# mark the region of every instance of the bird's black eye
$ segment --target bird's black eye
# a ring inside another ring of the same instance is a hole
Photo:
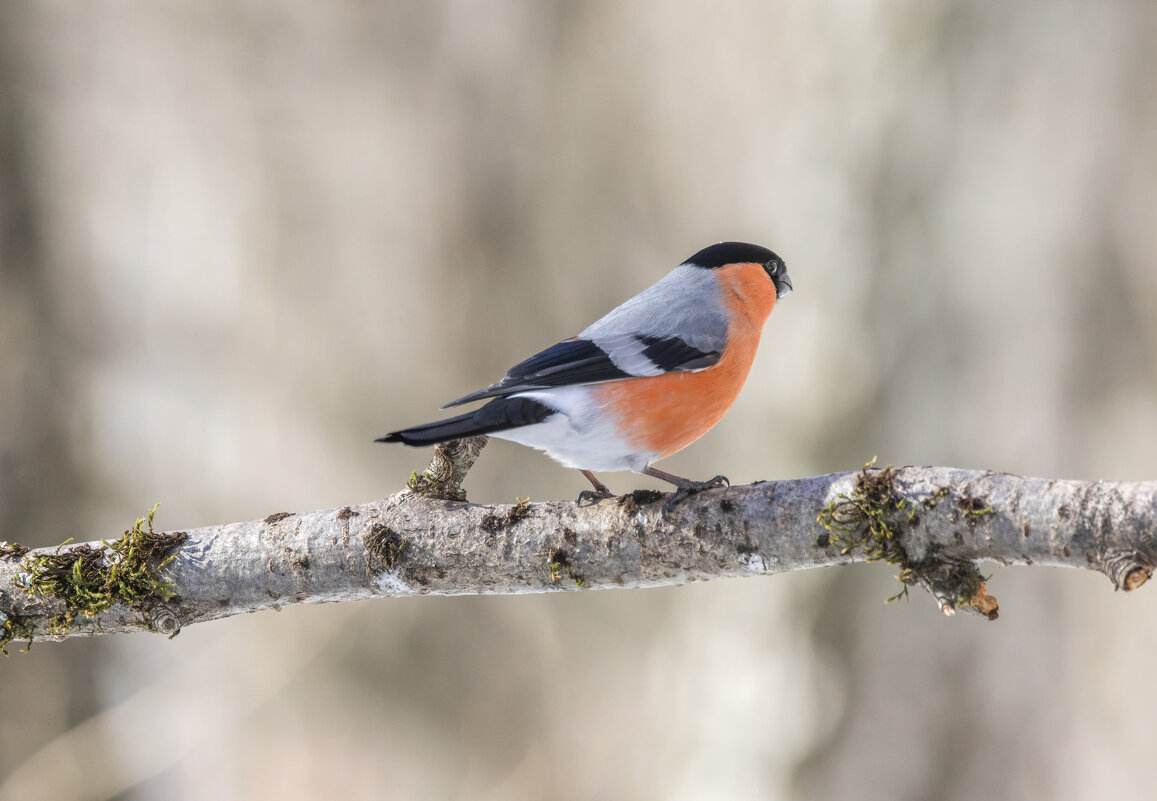
[[[778,261],[772,260],[766,263],[765,268],[771,277],[777,274],[779,265]]]

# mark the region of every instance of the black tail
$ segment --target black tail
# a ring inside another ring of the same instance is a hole
[[[415,446],[424,446],[475,435],[486,434],[541,422],[558,411],[538,402],[524,397],[500,397],[471,412],[447,419],[393,432],[374,441],[381,442],[399,442]]]

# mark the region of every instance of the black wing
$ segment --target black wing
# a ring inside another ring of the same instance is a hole
[[[701,370],[718,362],[721,352],[712,350],[704,351],[692,346],[678,337],[658,337],[645,336],[637,338],[644,347],[641,353],[663,372]]]
[[[512,367],[501,381],[487,388],[467,395],[448,404],[444,408],[487,398],[539,389],[595,383],[634,377],[659,375],[667,372],[705,369],[720,360],[720,352],[699,350],[677,337],[661,337],[628,335],[597,341],[575,338],[561,342]]]

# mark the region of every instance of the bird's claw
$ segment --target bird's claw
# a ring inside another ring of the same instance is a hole
[[[730,485],[729,479],[722,475],[718,475],[706,481],[696,482],[689,482],[685,485],[679,487],[663,505],[663,515],[665,516],[678,504],[690,497],[706,490],[722,488]]]
[[[576,500],[576,505],[580,506],[589,505],[593,505],[605,499],[616,497],[613,492],[601,492],[594,490],[582,490],[579,494]]]
[[[699,487],[694,491],[699,491],[709,489],[715,489],[730,486],[729,479],[723,475],[718,475],[713,478],[703,482],[699,482]]]

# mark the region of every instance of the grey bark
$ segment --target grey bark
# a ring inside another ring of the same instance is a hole
[[[848,550],[818,517],[857,496],[860,477],[879,478],[885,472],[875,469],[704,491],[663,514],[664,495],[644,490],[584,507],[568,502],[483,506],[405,491],[371,504],[298,514],[276,514],[264,519],[191,530],[163,572],[177,593],[170,599],[129,607],[120,603],[96,617],[81,615],[54,638],[150,629],[171,635],[193,623],[285,605],[424,594],[506,594],[656,586],[847,564],[871,557],[861,546]],[[891,507],[883,514],[895,536],[890,560],[906,571],[909,582],[929,589],[946,613],[963,606],[995,618],[995,601],[985,593],[977,562],[1078,567],[1102,571],[1119,589],[1134,589],[1149,578],[1157,561],[1157,482],[1086,482],[1044,479],[940,467],[903,467],[890,474]],[[19,588],[24,560],[0,559],[0,612],[37,637],[48,637],[48,621],[63,608],[60,599],[33,596]]]

